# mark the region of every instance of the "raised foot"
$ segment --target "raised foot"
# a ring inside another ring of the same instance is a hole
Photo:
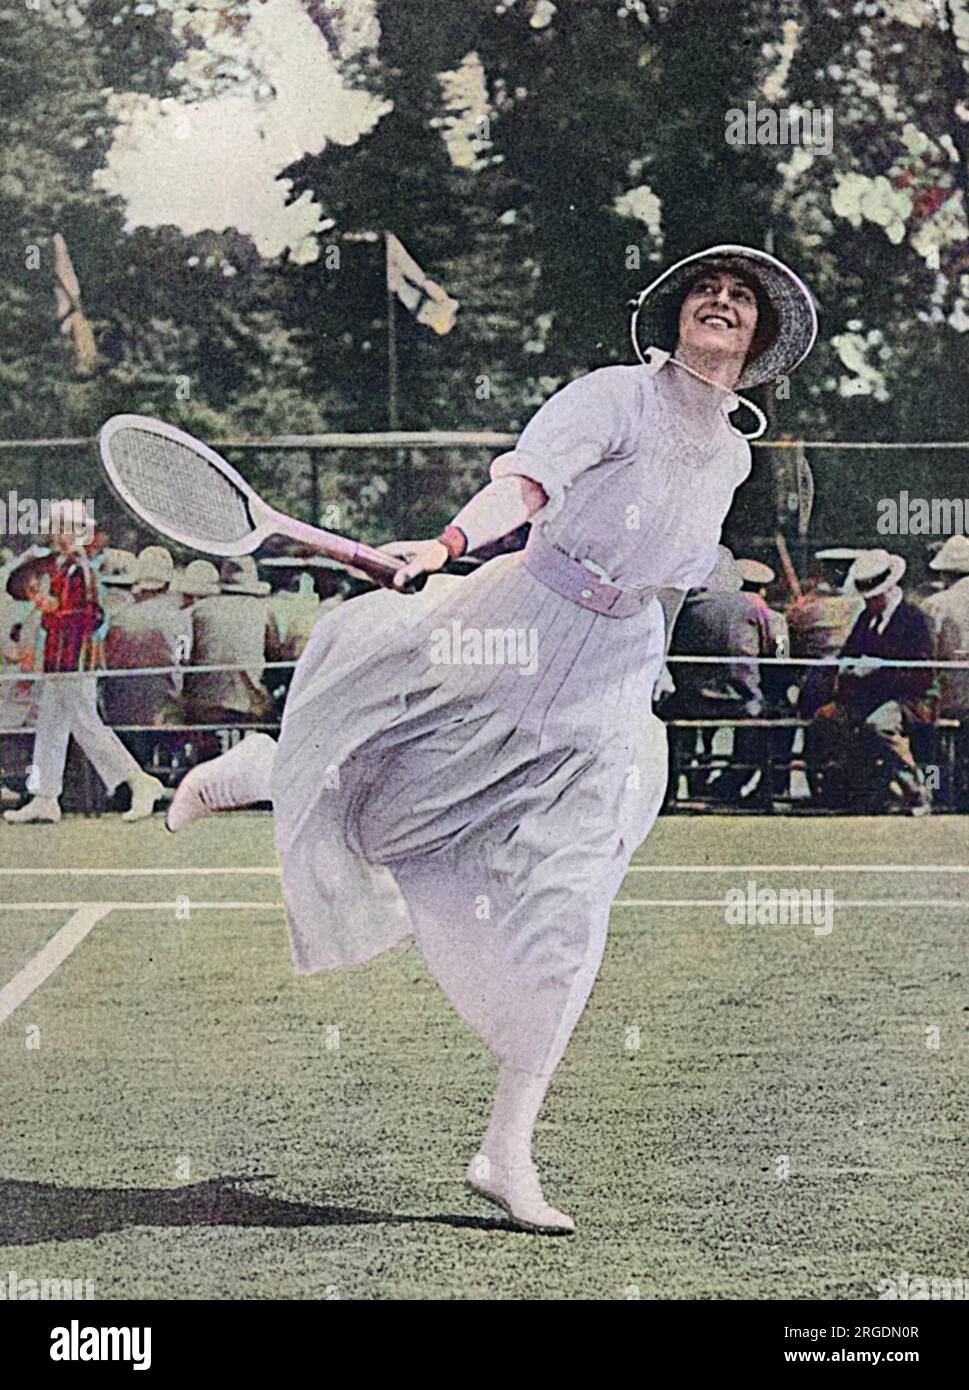
[[[275,749],[275,742],[265,734],[255,733],[247,736],[219,757],[195,766],[182,779],[167,813],[165,824],[169,831],[176,832],[196,821],[214,814],[239,809],[268,798],[267,770],[271,768]]]

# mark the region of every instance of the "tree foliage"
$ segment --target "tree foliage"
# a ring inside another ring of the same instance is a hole
[[[97,185],[118,130],[118,93],[177,104],[240,91],[259,92],[260,73],[244,60],[247,25],[264,0],[157,0],[120,6],[108,0],[44,0],[0,9],[0,213],[6,228],[0,294],[7,329],[0,350],[0,433],[7,438],[89,434],[118,409],[158,414],[207,437],[385,427],[387,407],[387,302],[381,244],[347,235],[390,229],[462,306],[454,331],[438,338],[397,306],[402,428],[516,429],[554,388],[592,366],[629,359],[626,301],[669,261],[717,241],[765,246],[793,264],[817,293],[823,328],[816,353],[785,391],[766,401],[777,430],[831,438],[964,438],[969,331],[969,236],[966,225],[969,15],[965,0],[832,4],[809,0],[757,0],[715,8],[706,0],[391,0],[306,0],[304,8],[341,62],[346,81],[383,99],[385,113],[360,140],[299,157],[286,172],[292,201],[310,195],[326,215],[316,260],[264,256],[233,227],[186,234],[176,225],[128,227],[125,203]],[[347,523],[375,535],[434,526],[480,476],[481,462],[431,457],[416,471],[348,455],[320,462],[314,495],[309,456],[247,455],[247,466],[274,501],[308,515],[315,496],[341,505]],[[748,104],[832,112],[832,151],[725,141],[726,113]],[[54,317],[52,236],[65,236],[99,351],[95,373],[82,379]],[[92,457],[43,462],[55,483],[95,475]],[[4,458],[11,484],[34,479],[38,455]],[[909,463],[900,458],[884,476],[905,485]]]

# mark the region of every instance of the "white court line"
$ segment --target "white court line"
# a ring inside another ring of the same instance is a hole
[[[32,959],[0,992],[0,1023],[4,1022],[68,957],[99,921],[109,914],[114,904],[93,903],[81,906],[75,903],[66,905],[75,909],[74,914]]]
[[[926,898],[922,899],[894,897],[890,899],[834,899],[831,906],[839,908],[957,908],[964,911],[969,910],[969,898]],[[615,899],[612,907],[647,907],[668,908],[672,907],[721,908],[725,907],[725,899],[721,897],[712,899]],[[191,912],[202,910],[284,910],[285,904],[281,901],[196,901],[190,898],[186,901]],[[1,904],[0,911],[36,911],[75,910],[85,905],[74,902],[18,902]],[[178,901],[164,902],[129,901],[106,904],[107,910],[146,911],[166,911],[174,913],[183,904]]]
[[[969,865],[859,864],[736,864],[706,865],[630,865],[629,873],[696,873],[761,872],[896,873],[969,874]]]
[[[913,899],[896,897],[891,899],[832,899],[833,908],[953,908],[969,911],[969,898]],[[725,898],[712,899],[683,899],[679,900],[647,899],[618,899],[613,902],[613,907],[712,907],[725,908]]]
[[[35,877],[56,876],[124,877],[237,875],[235,876],[279,876],[281,871],[278,866],[186,867],[136,868],[129,867],[115,868],[0,868],[0,876],[12,877],[17,876]]]
[[[700,865],[630,865],[628,873],[657,873],[724,874],[736,872],[817,873],[969,874],[969,865],[859,864],[731,864],[717,865],[704,864]],[[280,876],[280,866],[251,866],[177,867],[167,866],[158,868],[127,867],[117,868],[0,868],[0,877],[88,876],[93,877],[213,876]]]
[[[283,909],[286,905],[281,901],[197,901],[188,897],[189,911],[204,910],[266,910]],[[115,901],[106,905],[107,910],[152,911],[175,911],[182,907],[185,899],[177,901],[165,902],[131,901]],[[75,902],[26,902],[0,903],[0,913],[7,911],[50,911],[75,910],[84,905]]]

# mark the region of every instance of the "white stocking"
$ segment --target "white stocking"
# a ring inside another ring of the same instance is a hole
[[[513,1168],[525,1166],[531,1163],[531,1148],[534,1125],[551,1080],[551,1076],[540,1076],[502,1063],[500,1069],[493,1110],[488,1131],[480,1151],[494,1163]]]

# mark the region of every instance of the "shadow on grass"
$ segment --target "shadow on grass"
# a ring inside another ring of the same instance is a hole
[[[524,1234],[505,1219],[450,1214],[415,1215],[295,1202],[250,1191],[245,1185],[264,1180],[268,1175],[253,1177],[220,1177],[175,1189],[77,1188],[0,1178],[0,1245],[22,1246],[45,1242],[78,1240],[137,1226],[163,1228],[219,1226],[281,1229],[359,1225],[438,1225],[475,1230],[500,1230]]]

